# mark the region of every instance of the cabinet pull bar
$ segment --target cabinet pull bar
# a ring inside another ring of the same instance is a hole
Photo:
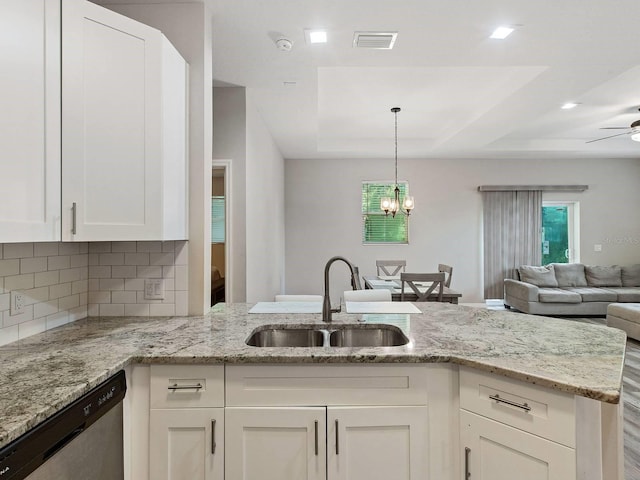
[[[77,227],[76,218],[76,213],[77,209],[76,202],[73,202],[72,205],[72,227],[71,232],[74,236],[76,233],[76,225]]]
[[[488,396],[491,400],[495,400],[498,403],[502,403],[519,408],[527,412],[531,411],[531,407],[526,403],[521,404],[507,399],[502,398],[497,394],[496,394]]]
[[[174,384],[170,386],[168,386],[168,390],[173,390],[171,391],[180,390],[193,389],[198,390],[203,388],[201,384],[202,383],[198,383],[194,385],[182,385]]]
[[[215,434],[216,420],[214,419],[212,420],[211,421],[211,454],[215,454],[216,446],[215,438]]]
[[[314,422],[315,426],[315,455],[318,456],[318,422],[317,420]]]
[[[464,462],[465,468],[465,480],[468,480],[471,476],[471,474],[469,470],[469,458],[471,450],[469,447],[465,447],[465,458]]]
[[[336,451],[336,455],[340,454],[339,453],[339,423],[337,419],[335,421],[335,435]]]

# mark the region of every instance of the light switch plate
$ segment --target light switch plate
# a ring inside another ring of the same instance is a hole
[[[164,279],[145,279],[144,284],[144,298],[152,300],[161,300],[165,298],[164,291]]]
[[[600,244],[594,244],[594,251],[597,252],[601,252],[602,250],[602,245]]]

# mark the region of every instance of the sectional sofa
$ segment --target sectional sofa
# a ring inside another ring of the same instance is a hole
[[[504,300],[505,306],[514,308],[525,313],[547,315],[606,315],[608,304],[613,303],[640,302],[640,264],[629,266],[590,266],[576,263],[572,264],[553,263],[545,266],[522,266],[517,269],[517,279],[505,279],[504,284],[505,296]]]

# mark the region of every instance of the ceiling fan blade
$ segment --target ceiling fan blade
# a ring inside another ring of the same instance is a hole
[[[597,142],[603,140],[620,136],[629,134],[631,132],[624,132],[618,134],[600,138],[599,139],[591,140],[584,143],[590,143]]]
[[[599,129],[629,129],[629,127],[602,127]]]

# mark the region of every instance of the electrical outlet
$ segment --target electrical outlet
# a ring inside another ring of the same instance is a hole
[[[21,314],[25,312],[25,297],[24,293],[16,291],[12,291],[10,298],[10,315],[17,315]]]
[[[164,279],[145,279],[144,286],[144,298],[154,300],[161,300],[165,298],[164,291]]]

